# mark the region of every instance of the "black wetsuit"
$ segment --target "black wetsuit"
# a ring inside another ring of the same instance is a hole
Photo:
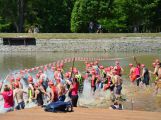
[[[39,94],[37,94],[37,98],[36,98],[38,106],[42,106],[43,104],[43,92],[42,94],[41,90],[37,89],[39,90]]]
[[[149,85],[150,75],[149,77],[149,72],[147,68],[144,68],[145,72],[144,75],[143,82],[145,85]]]

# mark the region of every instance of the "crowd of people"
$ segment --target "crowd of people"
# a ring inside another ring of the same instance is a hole
[[[111,101],[114,103],[110,107],[110,109],[123,109],[122,104],[119,102],[121,98],[123,81],[122,76],[124,74],[124,70],[120,65],[119,61],[115,61],[115,65],[113,66],[104,67],[102,64],[101,66],[97,60],[93,62],[85,62],[85,74],[81,74],[79,70],[73,66],[68,72],[63,71],[64,66],[63,62],[55,67],[52,65],[47,65],[43,68],[39,67],[34,69],[35,75],[30,75],[30,71],[24,70],[25,71],[20,71],[19,75],[15,76],[10,76],[6,79],[10,82],[4,85],[3,92],[0,93],[3,97],[4,101],[4,107],[3,112],[7,112],[15,110],[20,110],[25,108],[25,105],[33,102],[42,107],[47,104],[59,101],[65,101],[69,97],[73,107],[77,107],[78,100],[79,98],[79,94],[82,94],[84,80],[90,81],[91,85],[91,91],[94,96],[95,91],[101,89],[105,91],[110,90]],[[149,71],[147,67],[143,64],[137,63],[135,64],[137,65],[129,64],[130,68],[129,76],[131,83],[138,86],[142,85],[146,86],[149,85],[150,73],[154,74],[156,77],[155,83],[156,85],[156,94],[158,93],[158,89],[161,88],[161,63],[157,58],[153,64],[154,72]],[[53,79],[50,79],[47,74],[46,74],[48,70],[52,71]],[[24,97],[25,93],[27,97],[27,101]],[[3,85],[1,82],[0,89]],[[27,85],[27,91],[25,89]]]

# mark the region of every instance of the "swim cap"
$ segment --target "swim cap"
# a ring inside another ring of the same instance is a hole
[[[95,61],[95,64],[98,65],[98,61]]]
[[[141,67],[145,67],[145,65],[143,64],[141,64]]]
[[[65,65],[62,63],[61,62],[60,67],[63,67]]]
[[[61,69],[59,68],[57,68],[57,71],[61,71]]]
[[[131,67],[134,65],[131,63],[128,65]]]
[[[33,82],[33,80],[32,76],[29,76],[28,78],[28,82],[31,83]]]
[[[51,80],[50,82],[49,80],[48,85],[54,85],[54,84]]]
[[[19,84],[16,82],[15,81],[14,86],[15,88],[19,88]]]
[[[33,86],[38,87],[39,86],[38,83],[34,83],[36,84]]]
[[[69,72],[65,73],[65,75],[68,79],[69,77],[69,73],[67,73]]]
[[[104,65],[103,67],[102,65],[98,68],[103,69],[104,69]]]
[[[40,76],[40,74],[36,74],[36,78],[39,78]]]
[[[11,77],[10,80],[11,83],[15,81],[14,77]]]
[[[42,84],[43,82],[42,78],[41,80],[40,78],[39,83]]]
[[[19,81],[22,79],[19,77],[17,77],[16,80]]]
[[[47,66],[44,66],[44,71],[47,71]]]
[[[115,61],[115,64],[119,64],[119,62],[117,61]]]

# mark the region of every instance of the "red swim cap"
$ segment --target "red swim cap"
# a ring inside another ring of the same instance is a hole
[[[104,65],[103,67],[102,65],[98,68],[103,69],[104,69]]]
[[[69,72],[65,73],[65,75],[68,79],[69,77],[69,73],[67,73]]]
[[[37,83],[36,82],[34,86],[37,87],[40,85]]]
[[[19,88],[19,84],[16,82],[15,81],[14,86],[15,88]]]
[[[10,80],[11,83],[15,81],[14,77],[11,77]]]
[[[131,67],[134,65],[131,63],[128,65]]]
[[[119,62],[117,61],[115,61],[115,64],[119,64]]]
[[[19,77],[17,77],[16,80],[19,81],[22,79]]]
[[[28,82],[31,83],[33,82],[33,80],[32,76],[29,76],[28,78]]]
[[[95,65],[98,65],[98,61],[95,61]]]
[[[40,78],[39,83],[42,84],[43,82],[42,78],[41,80]]]
[[[51,80],[50,82],[49,80],[48,85],[54,85],[54,84]]]
[[[36,74],[36,78],[39,78],[40,76],[40,74]]]
[[[143,64],[141,64],[141,67],[145,67],[145,65]]]

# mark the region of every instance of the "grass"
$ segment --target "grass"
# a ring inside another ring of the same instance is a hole
[[[96,39],[111,38],[128,37],[161,37],[161,33],[100,33],[102,34],[92,33],[93,34],[89,33],[35,33],[37,34],[31,33],[0,33],[0,38],[15,37],[32,37],[40,39]]]

